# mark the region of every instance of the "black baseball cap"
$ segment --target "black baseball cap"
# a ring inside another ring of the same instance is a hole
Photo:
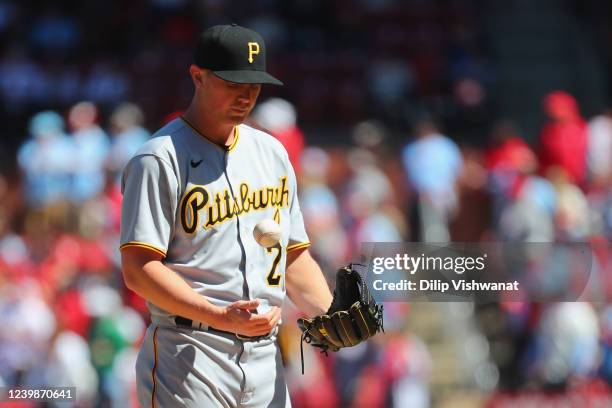
[[[199,38],[194,57],[195,64],[201,68],[209,69],[217,76],[227,81],[238,83],[266,84],[283,85],[281,81],[266,72],[266,51],[264,39],[255,31],[235,24],[214,26],[202,32]]]

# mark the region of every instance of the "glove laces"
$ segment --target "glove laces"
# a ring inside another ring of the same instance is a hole
[[[312,338],[307,332],[303,332],[301,336],[300,346],[301,358],[301,371],[303,376],[304,374],[304,363],[303,344],[305,341],[308,345],[312,342]],[[315,346],[321,348],[320,352],[324,354],[325,354],[326,358],[328,356],[327,347],[325,346],[316,344]]]

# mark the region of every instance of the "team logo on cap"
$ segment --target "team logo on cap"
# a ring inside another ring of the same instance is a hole
[[[251,63],[255,62],[254,61],[253,55],[258,55],[260,52],[260,47],[258,43],[256,42],[248,42],[249,57],[248,60]]]

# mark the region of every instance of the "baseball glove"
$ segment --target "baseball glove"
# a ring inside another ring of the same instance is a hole
[[[304,341],[326,353],[330,350],[335,352],[342,348],[356,345],[375,335],[379,330],[384,332],[383,321],[383,306],[376,303],[362,277],[355,267],[365,267],[359,264],[351,264],[338,270],[336,277],[336,284],[332,303],[327,313],[310,319],[306,318],[299,318],[297,323],[302,332],[302,346]],[[304,372],[303,353],[302,347],[302,374]]]

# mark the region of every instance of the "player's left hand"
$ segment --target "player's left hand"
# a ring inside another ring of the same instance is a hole
[[[337,351],[341,348],[354,346],[366,340],[383,330],[383,306],[376,303],[368,288],[366,283],[356,267],[365,268],[361,264],[351,264],[338,270],[336,277],[336,285],[332,303],[327,313],[315,317],[311,319],[305,318],[299,318],[297,323],[303,334],[302,339],[325,352],[328,350]]]

